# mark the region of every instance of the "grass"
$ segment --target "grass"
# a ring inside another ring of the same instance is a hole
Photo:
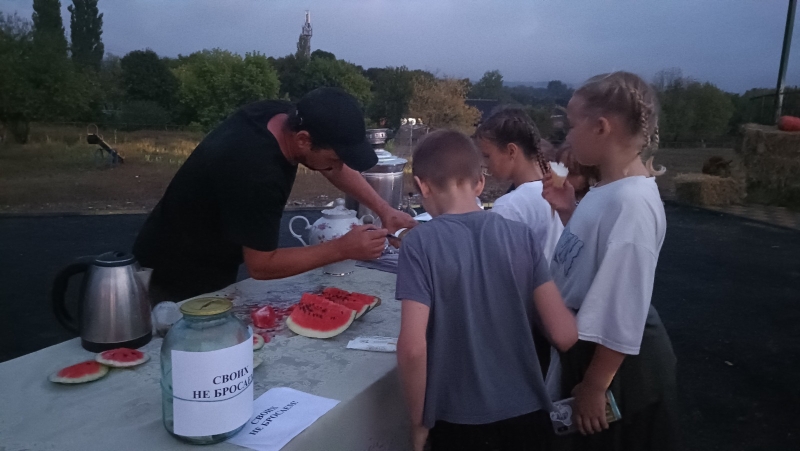
[[[97,211],[110,210],[149,210],[155,206],[175,173],[203,137],[201,133],[178,131],[126,131],[101,130],[104,139],[125,158],[125,163],[111,168],[106,155],[98,152],[98,147],[85,143],[86,129],[81,127],[58,127],[33,125],[30,143],[24,145],[0,144],[0,212],[24,213],[29,212]],[[674,199],[673,177],[678,173],[699,172],[704,161],[714,155],[736,160],[736,155],[732,149],[661,149],[656,156],[656,164],[667,166],[668,172],[656,180],[665,199]],[[288,205],[317,206],[326,204],[343,194],[320,175],[301,166]],[[483,201],[490,202],[505,193],[508,184],[489,178],[483,197]],[[410,172],[406,177],[406,191],[411,191]],[[400,154],[408,150],[397,147],[395,153]]]

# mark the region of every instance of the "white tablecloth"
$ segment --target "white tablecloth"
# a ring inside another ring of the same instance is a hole
[[[322,286],[334,286],[351,291],[373,294],[382,298],[383,304],[355,322],[346,332],[330,340],[311,339],[299,336],[278,336],[257,353],[265,362],[254,371],[254,393],[256,397],[273,387],[284,386],[321,396],[341,400],[340,404],[289,443],[284,450],[384,450],[407,449],[407,418],[396,370],[396,354],[344,349],[348,341],[362,335],[398,336],[401,303],[394,301],[395,275],[359,267],[353,274],[343,277],[325,276],[318,270],[278,281],[257,281],[249,279],[233,285],[220,293],[237,293],[235,302],[256,302],[266,298],[299,299],[300,293]],[[133,369],[115,369],[103,379],[87,384],[68,386],[51,383],[47,376],[63,367],[93,358],[94,354],[84,350],[77,338],[0,364],[0,450],[154,450],[191,448],[169,435],[162,424],[160,377],[160,356],[161,339],[155,338],[141,350],[152,358],[147,364]],[[203,449],[243,449],[231,444],[221,443]]]

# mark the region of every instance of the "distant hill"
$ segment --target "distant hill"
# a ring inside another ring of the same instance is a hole
[[[504,82],[503,85],[507,87],[511,87],[524,86],[536,88],[547,88],[548,80],[543,82]]]
[[[549,81],[542,81],[540,82],[503,82],[504,86],[514,88],[512,87],[523,86],[537,88],[547,88]],[[572,88],[572,85],[568,83],[564,83],[571,88]]]

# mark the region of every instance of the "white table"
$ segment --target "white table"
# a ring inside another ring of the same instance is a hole
[[[244,280],[219,293],[237,292],[237,302],[262,299],[268,296],[289,299],[322,285],[381,296],[383,304],[355,322],[346,332],[328,341],[297,336],[278,336],[256,353],[265,362],[254,371],[254,389],[256,398],[272,387],[283,386],[342,401],[338,405],[289,443],[283,450],[384,450],[407,449],[407,416],[397,375],[395,354],[344,349],[349,340],[363,335],[399,336],[400,303],[394,301],[395,275],[359,267],[353,274],[341,278],[324,275],[318,270],[278,281]],[[150,356],[150,362],[133,369],[113,369],[105,378],[91,383],[72,386],[54,384],[47,379],[50,374],[65,366],[93,358],[94,354],[84,350],[77,338],[0,364],[0,451],[24,450],[151,450],[192,448],[169,435],[162,424],[159,354],[162,340],[156,337],[141,350]],[[222,443],[203,449],[242,450],[238,446]]]

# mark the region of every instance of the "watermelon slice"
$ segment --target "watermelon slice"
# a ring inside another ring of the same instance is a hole
[[[355,318],[356,311],[313,294],[306,293],[302,295],[301,300],[286,321],[288,328],[299,335],[314,338],[331,338],[345,331],[352,323]]]
[[[370,306],[369,310],[373,309],[381,304],[381,301],[379,297],[359,293],[354,292],[350,293],[350,298],[351,298],[360,302],[368,304]]]
[[[278,316],[275,310],[271,306],[267,305],[251,312],[251,318],[254,326],[261,329],[268,329],[274,327]]]
[[[118,349],[108,350],[101,353],[96,356],[95,360],[99,363],[107,366],[120,368],[137,366],[146,362],[149,360],[149,355],[145,354],[138,350],[126,348],[116,348]]]
[[[380,305],[380,299],[376,297],[358,293],[345,291],[335,287],[328,287],[323,290],[322,295],[328,299],[338,303],[344,303],[352,305],[358,303],[367,306],[367,311],[371,310],[379,305]],[[357,315],[358,319],[364,313]]]
[[[360,302],[349,297],[344,298],[339,298],[327,299],[336,303],[344,306],[353,310],[357,312],[355,318],[358,319],[369,310],[369,305]]]
[[[76,384],[94,381],[103,377],[108,373],[109,368],[93,360],[89,360],[62,369],[49,377],[50,381],[57,383],[68,384]]]
[[[258,350],[262,348],[266,342],[267,341],[265,337],[260,334],[254,333],[253,336],[253,350]]]
[[[349,292],[334,287],[330,287],[323,290],[322,297],[328,300],[347,307],[356,311],[356,319],[359,318],[369,310],[369,305],[367,305],[351,298]]]
[[[344,298],[348,296],[350,292],[340,289],[336,287],[328,287],[323,290],[322,295],[327,298],[331,299],[332,298]]]

